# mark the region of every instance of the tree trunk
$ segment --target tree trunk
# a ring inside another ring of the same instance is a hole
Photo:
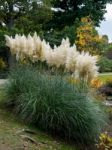
[[[10,18],[8,20],[8,29],[11,30],[12,29],[14,25],[14,21],[12,16],[10,16]]]
[[[16,58],[13,56],[12,56],[10,51],[8,51],[8,59],[9,69],[10,69],[15,66],[16,62]]]
[[[13,3],[11,2],[8,3],[9,7],[9,11],[8,22],[7,27],[8,25],[9,30],[13,28],[14,24],[13,11]]]
[[[13,28],[14,24],[13,11],[13,3],[12,2],[8,2],[9,10],[9,14],[8,19],[7,26],[9,30],[9,31]],[[8,60],[9,68],[12,68],[14,66],[14,62],[15,62],[13,57],[10,52],[9,50],[8,55]]]

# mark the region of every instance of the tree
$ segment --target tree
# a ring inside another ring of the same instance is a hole
[[[7,29],[11,30],[11,29],[15,28],[19,29],[20,32],[27,32],[27,33],[35,30],[40,31],[44,28],[45,23],[50,19],[51,19],[51,10],[49,6],[50,2],[49,0],[0,0],[0,22],[6,25]]]
[[[105,36],[99,36],[99,35],[96,29],[95,28],[93,21],[89,18],[91,17],[85,17],[81,19],[81,21],[80,25],[77,29],[77,37],[75,42],[79,51],[86,51],[94,55],[99,54],[99,55],[104,53],[104,52],[108,46],[107,37]]]
[[[112,0],[55,0],[51,3],[53,3],[55,9],[54,10],[54,16],[52,20],[49,25],[50,25],[49,27],[50,29],[52,24],[52,28],[57,29],[61,29],[68,25],[69,26],[73,25],[76,19],[76,18],[80,18],[79,19],[86,16],[90,16],[90,17],[95,23],[95,25],[99,25],[100,21],[104,19],[104,17],[103,17],[106,11],[106,5],[108,2],[112,2]]]
[[[31,33],[35,31],[39,34],[43,35],[43,31],[45,28],[45,24],[51,19],[52,15],[50,3],[51,0],[0,0],[0,42],[0,55],[5,55],[2,53],[6,53],[4,54],[10,59],[8,59],[10,66],[13,64],[13,60],[10,54],[10,53],[5,46],[5,40],[4,35],[7,34],[12,36],[16,34],[17,33],[22,33],[26,34]]]
[[[44,32],[44,37],[46,40],[47,42],[48,40],[51,46],[56,45],[60,45],[63,38],[67,39],[66,38],[68,37],[72,46],[74,43],[74,41],[76,37],[76,29],[79,25],[80,23],[81,22],[77,19],[73,25],[69,26],[65,26],[61,31],[59,30],[50,30],[49,32],[45,33]]]

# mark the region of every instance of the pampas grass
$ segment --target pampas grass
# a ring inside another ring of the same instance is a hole
[[[97,62],[97,58],[96,56],[92,56],[88,53],[83,52],[81,53],[78,52],[75,45],[71,46],[68,38],[67,39],[63,39],[60,46],[54,46],[54,48],[50,48],[52,47],[44,40],[41,40],[39,36],[38,37],[36,33],[32,36],[30,34],[26,37],[25,35],[17,35],[13,38],[6,35],[6,45],[10,48],[12,55],[16,55],[16,59],[18,60],[22,60],[27,59],[34,63],[40,61],[42,62],[46,62],[47,65],[51,67],[56,67],[57,69],[64,68],[65,71],[73,74],[76,78],[88,80],[92,80],[96,76],[98,72],[98,68],[96,64]]]
[[[41,128],[41,129],[65,138],[70,140],[71,139],[77,142],[80,142],[84,144],[89,144],[95,141],[99,135],[100,132],[104,124],[104,115],[99,106],[93,101],[93,97],[88,95],[88,90],[84,84],[78,84],[72,85],[67,82],[62,76],[58,75],[49,75],[45,73],[41,74],[36,68],[29,66],[17,66],[11,72],[9,78],[10,83],[7,87],[7,93],[9,101],[7,102],[11,108],[13,106],[12,108],[17,116],[20,116],[23,120],[29,122],[27,123],[32,123]]]

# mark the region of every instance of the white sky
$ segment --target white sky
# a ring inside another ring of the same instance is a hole
[[[107,13],[105,15],[105,21],[102,21],[101,26],[100,24],[100,28],[98,28],[99,34],[104,35],[104,34],[108,35],[110,43],[111,41],[112,43],[112,4],[107,4]]]

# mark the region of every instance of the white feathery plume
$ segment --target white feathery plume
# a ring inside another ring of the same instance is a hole
[[[58,68],[61,66],[65,66],[66,59],[67,55],[67,50],[70,49],[70,43],[68,37],[67,39],[63,39],[60,46],[56,47],[58,46],[54,46],[54,49],[50,52],[50,56],[48,61],[47,59],[48,64],[52,66],[54,65],[55,66]]]
[[[35,43],[38,37],[36,31],[33,36],[34,43]]]
[[[22,37],[21,35],[20,44],[21,42],[20,49],[21,47],[21,52],[27,53],[27,40],[24,34]]]
[[[15,44],[15,40],[11,37],[10,37],[7,35],[5,35],[6,42],[6,46],[10,47],[11,53],[14,54]]]
[[[16,33],[14,40],[15,38],[15,50],[16,48],[15,52],[17,50],[19,53],[21,49],[20,50],[21,42],[21,36],[17,34]]]
[[[82,79],[80,78],[85,79],[88,81],[92,79],[96,76],[97,76],[98,70],[98,68],[96,64],[97,62],[97,58],[96,56],[92,56],[88,53],[83,52],[81,53],[78,52],[75,45],[71,46],[68,38],[62,40],[61,45],[59,46],[54,46],[53,50],[50,45],[44,40],[41,40],[39,36],[35,33],[34,34],[32,37],[30,34],[26,37],[25,35],[20,35],[16,34],[15,38],[10,37],[6,35],[5,37],[6,39],[6,45],[9,47],[12,54],[16,55],[17,60],[21,60],[24,58],[29,58],[33,61],[31,62],[45,61],[50,66],[54,66],[58,68],[60,67],[64,67],[66,71],[71,72],[69,73],[74,73],[77,78]]]
[[[45,57],[45,52],[47,48],[48,46],[49,48],[49,43],[48,45],[44,39],[41,43],[40,52],[40,59],[41,61],[45,61],[46,55]]]
[[[76,76],[80,79],[81,78],[88,80],[90,80],[97,76],[98,72],[98,68],[96,64],[97,62],[97,56],[93,56],[89,55],[89,53],[82,52],[82,53],[77,56],[76,61],[76,67],[75,72]]]
[[[27,53],[29,57],[32,57],[34,49],[34,41],[31,35],[29,34],[27,38]]]
[[[74,46],[70,48],[67,52],[67,56],[65,65],[66,69],[68,72],[72,72],[72,74],[75,70],[76,64],[76,59],[79,54],[78,50],[77,52],[76,50],[76,46],[74,44]]]

